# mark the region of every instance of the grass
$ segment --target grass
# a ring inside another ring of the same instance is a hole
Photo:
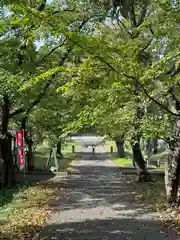
[[[110,153],[111,146],[112,148],[113,146],[113,152],[116,152],[117,150],[117,149],[116,145],[114,141],[106,141],[104,147],[106,152]]]
[[[105,151],[109,153],[111,160],[114,162],[115,166],[120,167],[132,167],[132,159],[128,158],[119,158],[116,153],[117,152],[117,148],[115,142],[113,141],[106,141],[105,145],[104,148],[105,146]],[[111,146],[113,149],[113,153],[109,152],[111,151]]]
[[[127,158],[120,158],[112,156],[111,155],[111,160],[114,162],[115,166],[120,167],[132,167],[132,160]]]
[[[37,183],[33,185],[21,186],[19,185],[12,189],[0,191],[0,239],[10,239],[14,240],[27,239],[32,239],[33,234],[38,231],[40,231],[43,225],[46,221],[48,217],[50,212],[48,207],[48,203],[53,197],[57,196],[57,189],[58,185],[47,183],[49,184]]]
[[[78,143],[76,142],[69,141],[68,143],[63,145],[62,150],[63,156],[62,158],[58,157],[57,156],[59,167],[59,171],[67,171],[70,167],[75,161],[74,159],[74,155],[72,152],[72,146],[74,145],[76,152],[76,147],[78,147]],[[35,157],[35,167],[38,169],[46,170],[46,164],[49,157],[50,152],[50,148],[47,146],[42,146],[37,148],[34,155]],[[54,166],[55,164],[53,158],[52,158],[49,164],[50,166]]]
[[[48,204],[49,200],[57,197],[58,189],[60,188],[60,184],[50,183],[38,183],[34,181],[25,185],[20,184],[13,188],[0,191],[0,239],[10,239],[14,240],[27,239],[32,239],[33,234],[38,231],[40,231],[47,219],[50,213]],[[64,157],[58,159],[60,168],[59,171],[71,171],[70,167],[74,162],[74,156],[72,153],[72,144],[75,148],[79,145],[75,142],[69,142],[64,145],[62,150]],[[41,169],[45,169],[46,163],[49,156],[50,149],[46,145],[38,148],[35,154],[35,162],[36,168]],[[55,163],[51,162],[50,166],[53,166]]]
[[[165,163],[167,159],[168,155],[168,152],[166,151],[162,151],[162,152],[157,154],[153,154],[150,158],[151,159],[159,159],[160,161],[160,167],[161,169],[165,169]]]
[[[129,183],[134,185],[134,187],[136,194],[136,200],[141,201],[145,201],[147,204],[147,208],[149,207],[151,210],[159,213],[157,217],[159,219],[167,226],[170,228],[174,229],[179,235],[180,231],[180,209],[179,207],[173,208],[170,207],[167,202],[165,188],[164,179],[162,176],[154,175],[153,178],[154,182],[146,182],[142,183],[136,182],[134,179]]]
[[[129,150],[126,153],[127,157],[125,158],[119,158],[116,153],[117,152],[117,148],[115,142],[113,141],[106,141],[105,146],[105,151],[109,153],[111,160],[114,162],[115,166],[120,167],[132,167],[132,155]],[[149,168],[150,167],[158,168],[162,169],[165,169],[165,164],[164,160],[168,159],[167,158],[168,153],[165,151],[159,152],[161,153],[151,155],[150,160]],[[160,165],[161,166],[157,167],[156,160],[159,159],[160,159]],[[113,153],[110,152],[112,146],[113,150]],[[152,159],[152,163],[151,161]]]

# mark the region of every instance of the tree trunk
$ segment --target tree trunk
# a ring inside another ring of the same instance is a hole
[[[27,170],[29,171],[33,171],[35,167],[34,160],[33,147],[33,143],[31,135],[31,134],[32,133],[28,134],[28,130],[27,130],[26,126],[28,115],[25,115],[22,120],[21,122],[21,126],[24,131],[24,137],[25,143],[26,143],[28,148],[27,151]]]
[[[157,138],[153,140],[153,154],[157,154],[158,152],[158,139]]]
[[[145,112],[144,108],[138,107],[137,108],[135,111],[134,122],[133,128],[135,132],[133,137],[132,137],[131,141],[133,156],[133,162],[137,163],[136,164],[138,176],[138,181],[140,182],[151,181],[151,179],[150,175],[147,170],[146,165],[146,163],[143,157],[142,150],[141,152],[140,142],[141,134],[140,129],[141,121],[145,113]],[[136,88],[138,89],[138,87],[136,84]],[[139,94],[137,93],[136,93],[137,95]],[[138,100],[137,103],[138,105]]]
[[[175,130],[176,131],[175,136],[173,143],[172,145],[171,143],[171,147],[168,159],[168,167],[167,172],[165,177],[166,189],[167,197],[168,201],[170,204],[175,203],[180,204],[180,119],[177,119]]]
[[[61,157],[63,157],[62,150],[62,140],[60,139],[57,144],[57,155]]]
[[[143,182],[151,180],[149,173],[147,171],[146,166],[146,162],[144,160],[141,150],[140,146],[140,142],[138,141],[137,141],[132,144],[133,158],[133,160],[136,164],[138,175],[138,180],[139,182]]]
[[[8,134],[7,136],[4,140],[3,144],[4,150],[3,148],[4,162],[4,187],[10,187],[14,185],[15,183],[15,177],[14,170],[13,157],[11,149],[11,138]]]
[[[28,147],[27,152],[27,167],[28,171],[33,171],[35,167],[34,160],[33,145],[33,141],[29,138],[28,138],[26,134],[26,140],[25,140],[27,144]]]
[[[117,151],[118,157],[123,158],[125,157],[124,142],[124,137],[123,136],[119,136],[115,138],[116,145],[117,147]]]
[[[148,158],[150,158],[151,152],[151,140],[147,140],[146,143],[146,154]]]
[[[9,101],[8,96],[4,96],[3,99],[3,104],[1,108],[2,109],[1,120],[1,127],[0,146],[0,152],[1,158],[3,162],[3,172],[2,170],[3,177],[3,181],[2,186],[5,187],[10,187],[15,183],[15,179],[13,162],[13,158],[11,150],[11,138],[8,134],[9,113]]]

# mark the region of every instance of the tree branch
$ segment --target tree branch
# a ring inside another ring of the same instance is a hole
[[[152,29],[151,25],[149,25],[148,28],[150,32],[152,35],[152,36],[146,44],[141,50],[141,51],[145,51],[150,45],[154,37],[154,33]]]
[[[118,25],[120,25],[121,23],[121,25],[129,36],[131,38],[133,38],[133,36],[129,31],[123,22],[124,21],[122,21],[118,18],[119,14],[119,12],[116,18]],[[120,10],[119,8],[118,13]]]
[[[178,66],[176,68],[176,64],[173,65],[171,69],[166,72],[165,75],[172,77],[174,77],[176,74],[180,73],[180,63],[178,62],[177,61]]]
[[[180,116],[180,114],[175,113],[170,110],[163,104],[159,102],[151,96],[150,95],[144,87],[143,85],[143,90],[146,96],[154,102],[159,106],[165,110],[170,114],[176,116]]]
[[[36,99],[32,102],[28,108],[22,107],[19,108],[15,110],[11,113],[9,114],[9,118],[11,118],[18,114],[25,112],[26,112],[26,116],[28,112],[28,115],[32,109],[33,108],[39,103],[46,93],[47,90],[55,77],[55,74],[53,74],[52,77],[52,79],[46,83],[44,87],[38,96],[37,99]],[[71,47],[70,46],[59,61],[59,66],[62,66],[66,60],[69,54],[72,50],[73,48]],[[88,20],[87,18],[86,20],[82,21],[82,22],[79,27],[79,31],[81,29]]]
[[[162,103],[159,102],[150,95],[147,91],[144,86],[139,80],[132,76],[130,76],[126,74],[123,75],[126,76],[128,78],[134,79],[139,85],[140,87],[140,89],[142,89],[145,95],[151,100],[163,109],[165,110],[170,114],[174,116],[180,116],[180,114],[172,112],[172,111],[167,108],[167,106],[166,106]]]
[[[78,42],[74,40],[68,36],[67,36],[69,40],[77,46],[84,50],[85,50],[93,56],[98,59],[106,65],[112,70],[116,72],[118,71],[109,63],[101,57],[97,55],[93,55],[95,54],[91,51],[92,50],[86,49]]]
[[[25,38],[24,40],[21,44],[17,52],[17,56],[19,63],[19,65],[22,65],[24,56],[23,55],[21,51],[25,49],[26,49],[27,45],[26,45],[28,38],[25,34]],[[45,9],[47,0],[42,0],[41,4],[37,7],[38,12],[39,11],[43,11]],[[28,33],[34,28],[34,24],[30,25],[27,31]]]
[[[179,111],[180,109],[180,101],[176,96],[174,90],[175,90],[175,86],[173,84],[173,86],[169,88],[168,92],[171,96],[173,101],[174,101],[176,109]]]
[[[25,116],[28,116],[32,108],[33,108],[39,103],[46,93],[51,83],[51,81],[48,81],[43,88],[39,95],[38,95],[37,99],[36,99],[32,102],[28,108],[26,108],[22,107],[16,110],[10,114],[9,118],[11,118],[16,115],[21,113],[25,112]]]
[[[136,16],[135,14],[134,3],[130,3],[130,11],[131,25],[132,28],[137,27]]]
[[[47,0],[42,0],[42,1],[38,8],[36,9],[39,11],[43,11],[44,10],[46,6]]]
[[[74,9],[63,9],[64,12],[71,12],[75,11],[75,7]],[[62,12],[62,10],[57,10],[53,12],[53,14],[57,14]]]
[[[140,14],[140,16],[139,20],[137,24],[137,26],[140,26],[143,22],[146,16],[147,10],[149,4],[149,0],[146,0],[143,4]]]
[[[30,115],[29,114],[32,109],[33,108],[38,104],[45,95],[49,87],[53,81],[55,77],[55,74],[53,74],[52,77],[52,79],[47,82],[38,96],[30,105],[28,108],[22,107],[19,108],[15,110],[11,113],[9,114],[9,118],[11,118],[18,114],[25,112],[26,112],[26,115]],[[59,62],[59,66],[62,66],[66,60],[69,54],[72,50],[72,48],[68,48],[64,55],[60,60]]]
[[[53,52],[64,45],[67,39],[67,37],[63,42],[50,50],[50,52],[49,52],[40,59],[36,65],[36,68],[42,61],[43,63],[44,59],[51,55]]]

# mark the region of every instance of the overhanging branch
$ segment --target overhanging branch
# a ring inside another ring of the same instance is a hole
[[[179,62],[177,63],[178,65],[177,67],[176,64],[173,65],[171,69],[168,70],[165,74],[170,77],[174,77],[178,74],[180,73],[180,63]]]
[[[143,86],[143,90],[146,96],[154,102],[159,106],[165,110],[170,114],[176,116],[180,116],[180,114],[175,113],[173,112],[169,109],[163,104],[159,102],[150,95],[144,87]]]
[[[175,86],[174,85],[168,89],[168,92],[171,96],[173,101],[174,101],[176,109],[179,111],[180,109],[180,100],[176,97],[175,90]]]
[[[169,109],[162,103],[161,103],[151,96],[147,91],[144,86],[139,80],[132,76],[125,74],[124,75],[125,77],[130,78],[136,81],[140,87],[140,89],[142,89],[145,95],[151,100],[163,109],[165,110],[170,114],[174,116],[180,116],[180,114],[173,112]]]
[[[42,62],[46,59],[44,58],[47,58],[49,56],[56,50],[64,45],[67,39],[66,37],[65,40],[60,44],[50,50],[47,54],[42,57],[36,65],[36,67]]]
[[[150,99],[163,109],[167,111],[170,114],[174,116],[180,116],[180,114],[178,113],[173,112],[166,106],[162,103],[159,102],[150,95],[147,91],[142,83],[134,77],[132,76],[130,76],[126,74],[123,75],[125,76],[132,79],[136,80],[143,90],[144,94]],[[101,57],[96,55],[95,56],[96,58],[100,60],[100,61],[104,63],[113,71],[117,72],[117,70],[109,63]],[[70,41],[71,41],[76,45],[83,49],[85,48],[82,45],[70,38],[69,37]],[[85,49],[86,51],[92,55],[94,55],[94,53],[88,49]]]
[[[29,116],[30,111],[38,104],[45,95],[49,87],[53,81],[55,77],[55,73],[51,78],[52,79],[47,82],[38,96],[31,104],[30,102],[30,106],[25,108],[26,107],[21,107],[15,110],[11,113],[9,114],[9,118],[11,118],[18,114],[25,112],[27,116],[28,114]],[[59,66],[62,66],[66,60],[69,54],[72,50],[72,48],[68,48],[64,55],[59,61]]]
[[[21,44],[18,50],[17,51],[17,56],[19,64],[19,66],[21,66],[23,62],[24,57],[22,53],[22,51],[26,49],[27,47],[27,41],[29,37],[29,34],[34,28],[35,27],[34,24],[32,24],[28,27],[27,32],[28,34],[25,35],[25,39],[24,40]],[[42,0],[41,4],[37,7],[37,10],[41,12],[44,11],[44,10],[46,6],[47,0]],[[31,59],[33,60],[32,57]]]
[[[68,36],[67,36],[69,40],[77,46],[84,50],[85,50],[93,56],[102,62],[106,65],[112,70],[116,72],[118,71],[108,62],[101,57],[97,55],[93,55],[95,54],[91,51],[92,50],[86,49],[78,42]]]
[[[36,99],[31,103],[29,104],[31,105],[26,108],[24,107],[20,107],[20,108],[15,110],[11,113],[9,114],[9,118],[11,118],[16,115],[24,112],[27,113],[24,115],[28,115],[30,113],[31,109],[35,107],[40,101],[46,93],[51,83],[49,80],[45,85],[40,93],[37,98],[38,99]]]
[[[134,3],[130,3],[130,11],[131,25],[132,28],[137,27],[136,16],[135,14]]]
[[[130,38],[133,39],[133,35],[131,33],[125,25],[122,20],[119,19],[119,13],[117,13],[117,15],[116,19],[119,26],[121,25]],[[120,11],[120,10],[121,9],[117,10]]]
[[[143,23],[147,13],[147,9],[149,4],[149,0],[146,0],[143,4],[142,8],[141,8],[139,20],[137,22],[138,27],[139,26]]]
[[[11,118],[18,114],[25,112],[26,113],[24,114],[28,116],[30,112],[41,100],[44,96],[46,94],[47,90],[53,81],[55,77],[55,74],[53,74],[52,77],[52,79],[46,83],[44,87],[36,99],[32,102],[28,108],[22,107],[19,108],[15,110],[11,113],[9,114],[9,118]],[[68,47],[67,51],[64,54],[59,61],[59,64],[57,65],[61,66],[63,65],[69,55],[69,54],[73,49],[72,47]],[[86,20],[82,21],[82,22],[79,27],[79,30],[81,30],[81,29],[88,20],[87,18]],[[66,41],[66,40],[67,39],[63,40]],[[64,43],[65,42],[61,43],[64,44]],[[54,48],[53,52],[55,50]]]
[[[36,9],[39,11],[43,11],[44,10],[46,6],[47,0],[42,0],[42,1],[38,8]]]

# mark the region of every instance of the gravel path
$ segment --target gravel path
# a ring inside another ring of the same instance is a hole
[[[71,175],[67,180],[67,187],[63,198],[55,202],[53,207],[54,211],[48,223],[40,234],[36,239],[43,240],[57,239],[61,240],[144,240],[166,240],[171,239],[176,240],[180,239],[174,232],[168,231],[162,227],[161,223],[152,219],[153,213],[148,212],[145,205],[135,202],[133,196],[134,193],[132,188],[127,183],[123,175],[117,172],[112,162],[107,159],[108,157],[103,151],[102,147],[96,147],[96,153],[93,155],[90,148],[83,149],[84,153],[81,153],[81,160],[77,163],[76,168],[82,173],[77,175]]]

